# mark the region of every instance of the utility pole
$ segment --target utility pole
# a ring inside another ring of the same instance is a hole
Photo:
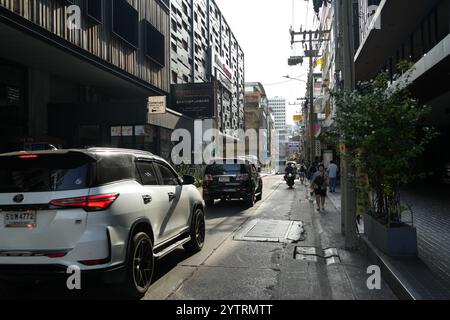
[[[310,130],[308,130],[309,146],[309,157],[311,165],[316,159],[316,144],[314,131],[317,121],[317,115],[314,111],[314,58],[319,56],[318,50],[313,50],[313,44],[320,43],[328,39],[322,38],[326,35],[330,34],[330,31],[316,30],[317,31],[309,30],[305,31],[295,32],[291,29],[290,31],[291,35],[291,44],[302,42],[304,45],[307,41],[308,45],[308,50],[305,50],[305,56],[309,57],[310,62],[309,65],[309,84],[308,82],[309,90],[309,112],[309,124]],[[295,36],[303,36],[303,40],[295,40]]]
[[[340,39],[340,47],[343,53],[343,63],[342,67],[343,71],[344,90],[349,93],[355,89],[355,81],[354,58],[355,51],[354,47],[353,12],[353,0],[338,0],[337,9],[338,13],[337,15],[340,19],[339,23]],[[346,249],[354,249],[357,245],[356,228],[356,194],[354,185],[351,179],[352,169],[349,165],[349,158],[344,154],[341,158],[342,192],[341,197],[341,206],[343,222],[343,232],[345,235],[345,245]],[[342,151],[345,153],[345,144]]]

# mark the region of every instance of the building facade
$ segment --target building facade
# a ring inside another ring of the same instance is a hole
[[[360,30],[368,30],[360,33],[361,43],[356,52],[355,59],[356,81],[366,81],[372,78],[381,71],[388,71],[392,80],[398,72],[397,63],[403,60],[407,60],[413,63],[413,72],[411,78],[411,92],[421,103],[433,107],[430,115],[422,120],[421,126],[434,126],[440,134],[427,148],[422,158],[416,162],[417,170],[428,172],[432,163],[431,170],[435,171],[435,177],[439,178],[441,169],[450,159],[450,152],[448,147],[450,139],[450,88],[448,84],[450,79],[449,73],[450,67],[450,0],[404,1],[390,1],[382,0],[375,9],[372,20],[360,19]],[[360,0],[360,10],[367,11],[367,2]]]
[[[244,67],[244,54],[226,20],[214,0],[171,0],[171,37],[170,44],[171,58],[170,63],[171,83],[188,89],[190,84],[203,83],[209,84],[213,90],[213,102],[210,107],[212,114],[204,118],[213,118],[213,121],[206,121],[204,130],[210,129],[208,123],[225,135],[237,138],[239,129],[245,129],[244,96],[245,92]]]
[[[148,115],[147,98],[153,96],[169,96],[170,86],[170,9],[167,1],[155,0],[76,0],[72,1],[22,0],[18,1],[0,1],[0,133],[1,137],[0,151],[23,150],[25,144],[40,143],[51,143],[63,147],[108,146],[140,148],[159,153],[170,147],[170,131],[178,127],[189,127],[192,120],[169,110],[165,115]],[[171,124],[162,127],[161,123]]]
[[[270,109],[271,109],[275,119],[275,129],[279,130],[284,129],[282,130],[286,129],[286,98],[282,97],[272,97],[274,98],[269,98],[268,103]]]
[[[272,151],[272,132],[274,129],[274,119],[269,108],[268,99],[264,88],[261,83],[246,83],[245,86],[245,131],[254,130],[258,135],[257,155],[262,163],[269,163]],[[249,150],[249,144],[247,141],[246,149],[247,153]]]

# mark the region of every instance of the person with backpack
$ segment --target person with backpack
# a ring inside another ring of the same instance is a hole
[[[302,185],[304,185],[306,175],[307,171],[305,164],[302,162],[300,166],[299,173],[300,171],[299,175],[301,182]]]
[[[321,164],[318,171],[314,174],[311,180],[311,189],[313,190],[316,197],[317,207],[318,205],[317,211],[324,211],[325,201],[327,195],[328,177],[325,170],[325,165]]]

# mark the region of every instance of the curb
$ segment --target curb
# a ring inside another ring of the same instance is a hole
[[[392,264],[388,261],[380,251],[371,244],[365,235],[360,235],[359,239],[360,245],[364,252],[371,262],[380,267],[382,277],[396,296],[401,300],[419,300],[420,296],[414,294],[412,289],[405,279],[401,279],[402,277]]]

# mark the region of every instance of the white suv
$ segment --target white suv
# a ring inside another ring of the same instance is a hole
[[[123,286],[122,291],[133,297],[140,297],[147,291],[151,283],[155,259],[163,257],[181,245],[188,251],[201,251],[205,236],[204,205],[201,194],[193,184],[195,178],[186,176],[181,179],[170,165],[163,159],[143,151],[97,148],[84,150],[66,150],[10,153],[0,156],[0,277],[9,280],[15,277],[39,276],[43,273],[66,274],[68,266],[78,266],[83,274],[100,273],[106,283],[119,283]]]

